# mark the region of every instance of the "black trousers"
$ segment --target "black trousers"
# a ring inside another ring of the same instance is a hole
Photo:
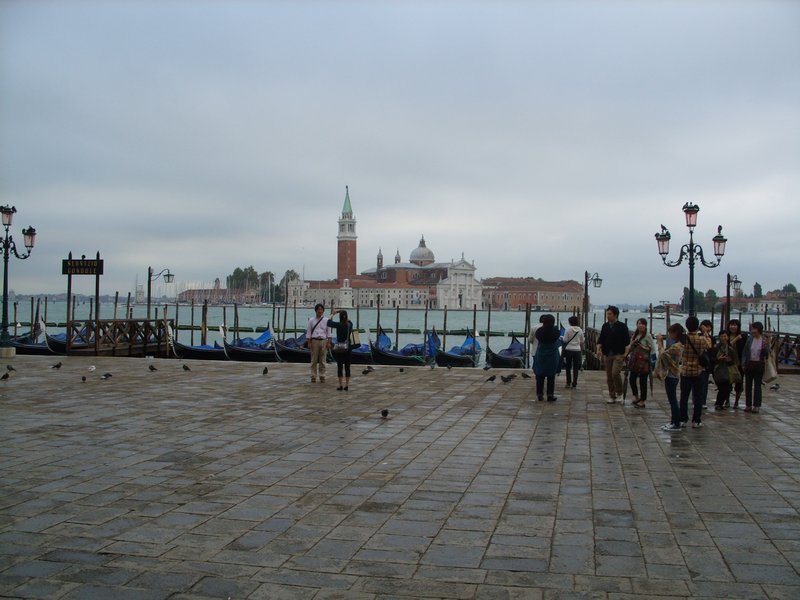
[[[537,397],[541,397],[544,395],[545,379],[547,386],[547,397],[552,399],[555,395],[554,391],[555,387],[555,375],[536,375],[536,389]]]
[[[582,365],[582,352],[579,350],[563,350],[566,376],[566,381],[568,385],[576,385],[578,380],[578,374]]]

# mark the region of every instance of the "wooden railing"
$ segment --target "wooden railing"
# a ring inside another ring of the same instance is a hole
[[[169,356],[171,352],[168,340],[167,327],[174,327],[174,319],[137,320],[133,319],[103,319],[87,321],[77,320],[67,322],[67,354],[74,352],[128,356]]]

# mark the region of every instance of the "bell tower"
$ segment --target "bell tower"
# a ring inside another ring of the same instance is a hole
[[[353,215],[349,194],[349,187],[346,185],[346,195],[341,216],[338,222],[337,249],[337,280],[341,283],[346,279],[353,279],[356,275],[357,242],[356,227],[356,221]]]

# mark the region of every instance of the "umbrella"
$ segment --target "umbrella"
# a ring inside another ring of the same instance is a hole
[[[622,401],[622,405],[626,404],[625,403],[629,382],[629,371],[628,367],[625,362],[621,373],[623,377],[623,386]]]

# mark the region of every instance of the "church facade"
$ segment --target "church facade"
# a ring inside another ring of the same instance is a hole
[[[347,187],[341,215],[338,221],[337,244],[337,279],[327,281],[295,279],[288,283],[288,304],[313,305],[319,302],[329,306],[352,308],[356,306],[369,307],[406,308],[461,309],[483,308],[483,286],[475,277],[475,264],[466,260],[463,254],[460,259],[447,262],[436,262],[434,253],[429,249],[423,235],[416,249],[411,251],[408,261],[403,261],[398,250],[392,264],[384,264],[382,250],[378,250],[375,266],[357,274],[357,244],[356,223],[349,195]]]

